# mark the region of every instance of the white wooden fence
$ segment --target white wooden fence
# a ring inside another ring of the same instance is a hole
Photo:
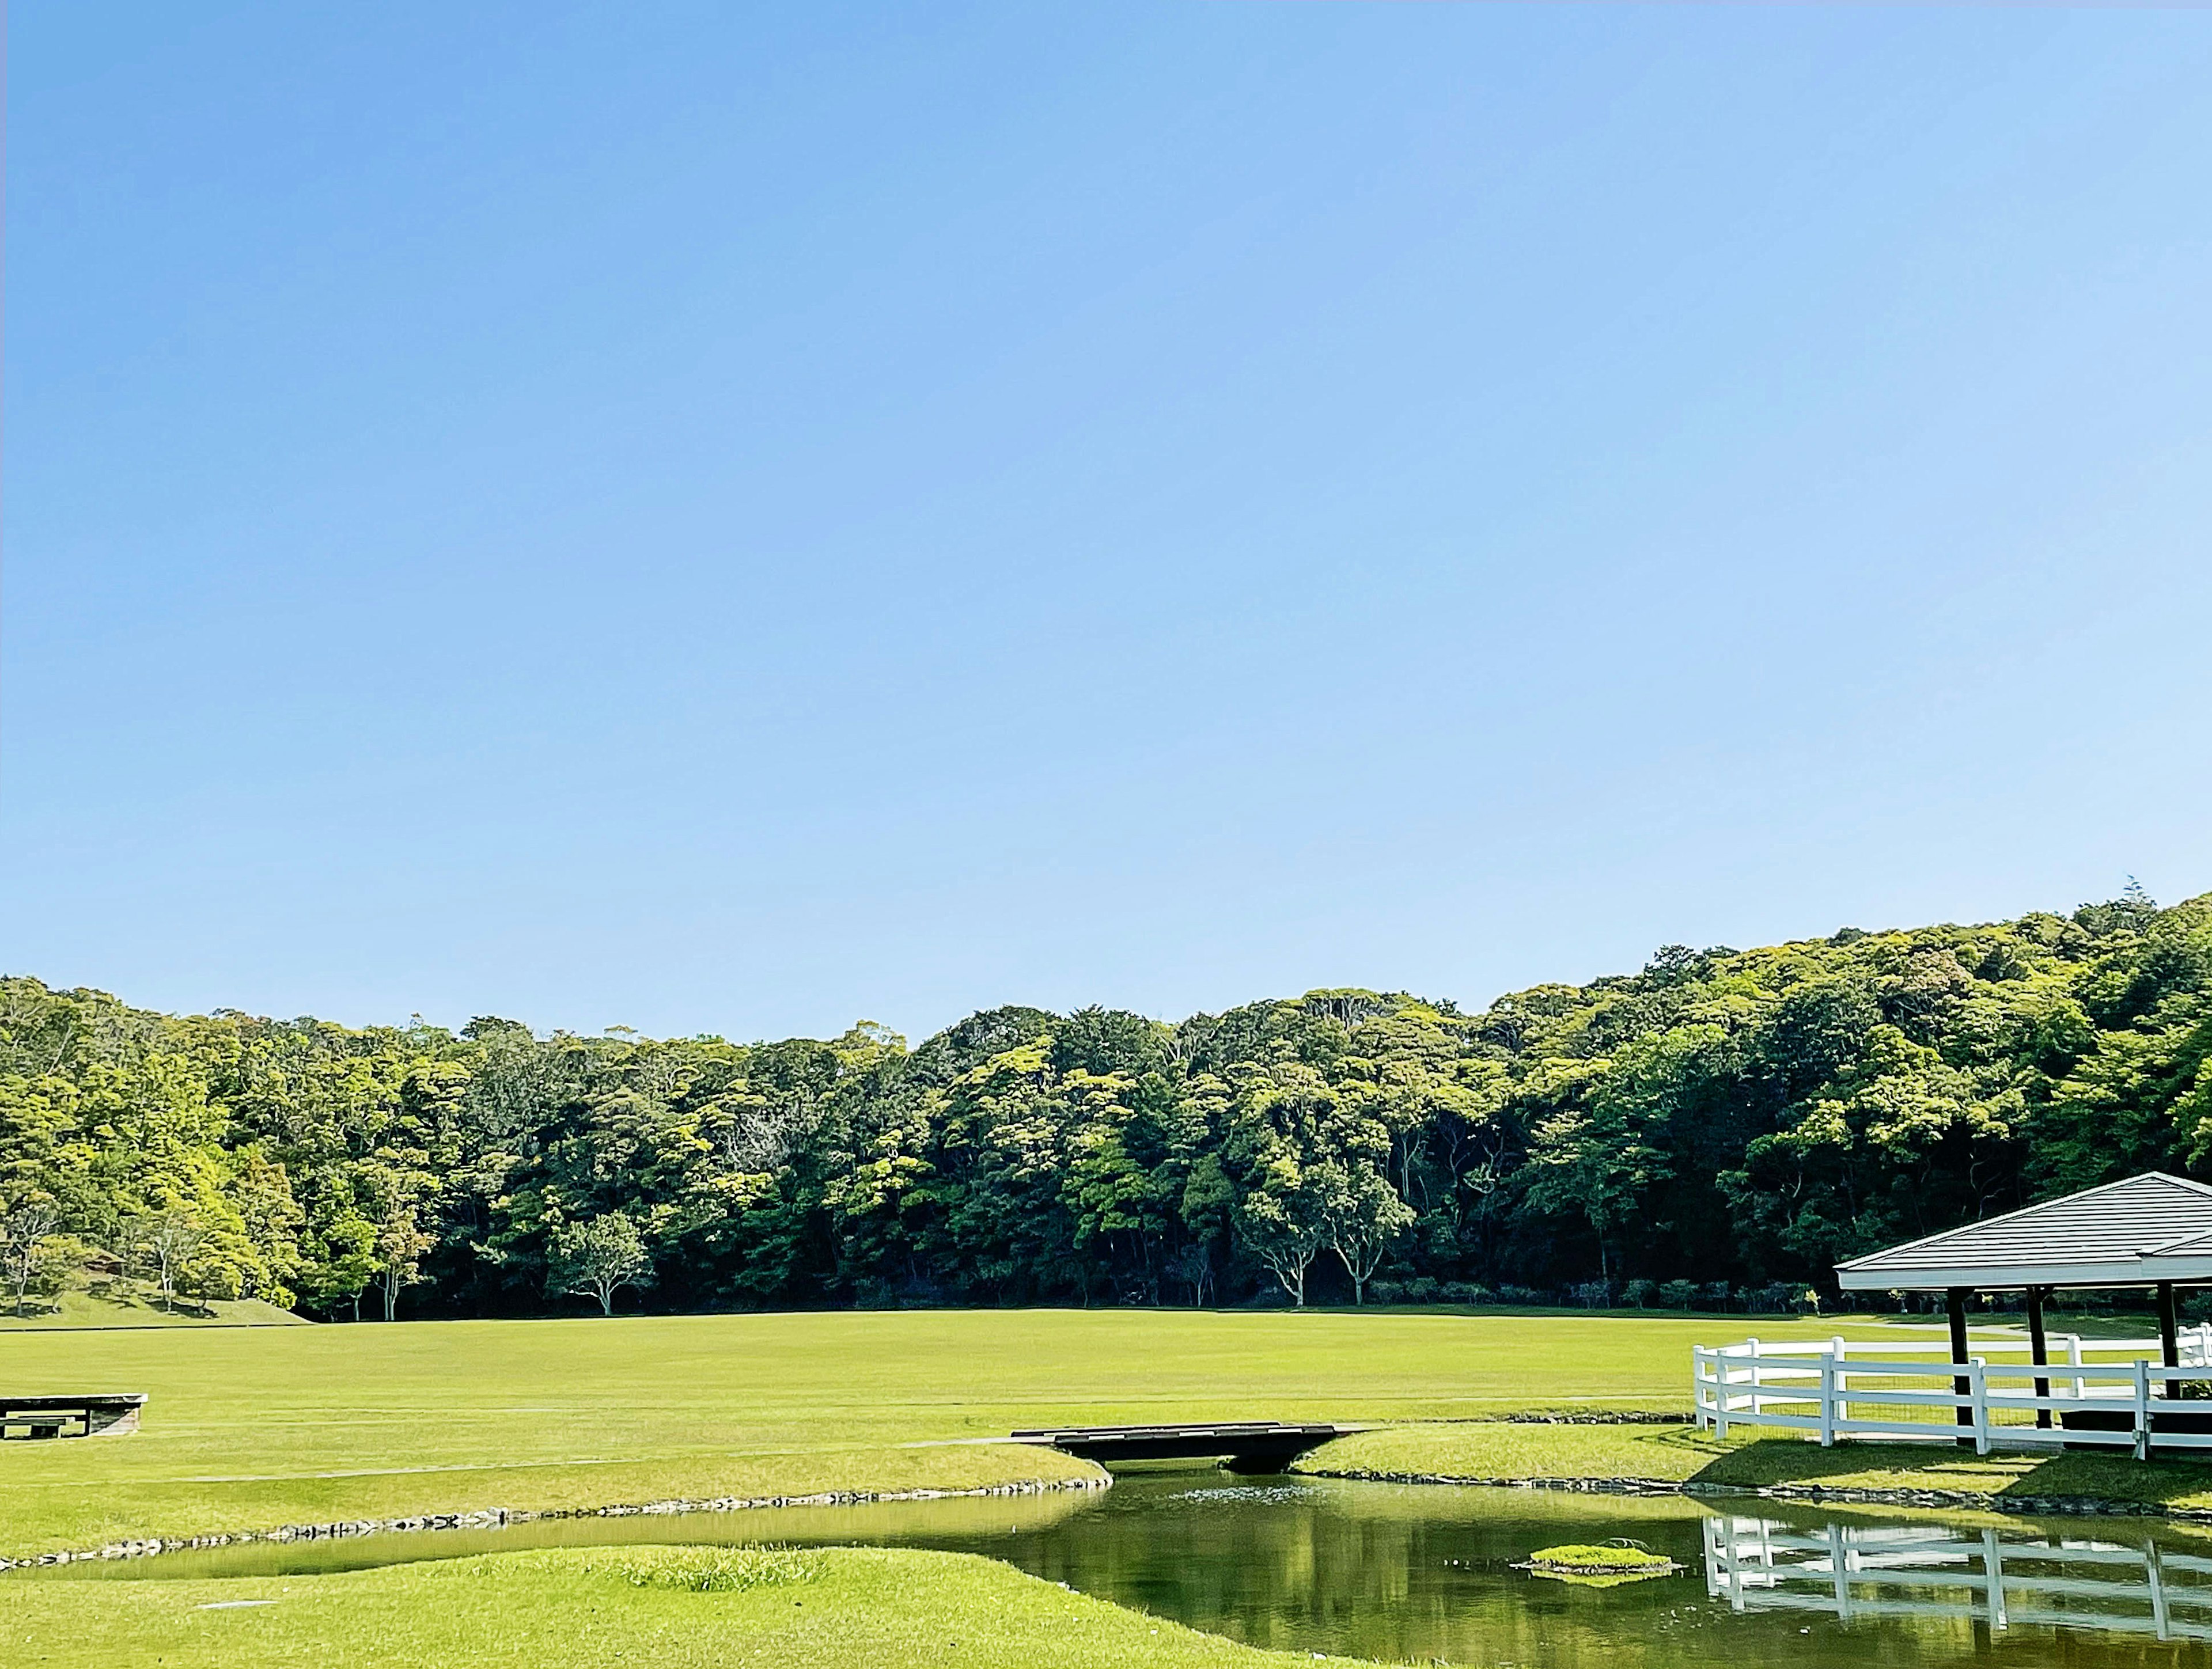
[[[1738,1425],[1804,1432],[1828,1447],[1839,1439],[1972,1440],[1977,1453],[2019,1445],[2100,1444],[2147,1459],[2149,1450],[2212,1449],[2212,1431],[2179,1431],[2175,1414],[2212,1427],[2212,1323],[2181,1332],[2179,1367],[2162,1364],[2160,1342],[2051,1336],[2051,1362],[2039,1367],[2026,1360],[2029,1345],[2018,1333],[1984,1334],[1966,1363],[1950,1362],[1948,1344],[1870,1341],[1747,1341],[1719,1347],[1693,1347],[1693,1394],[1697,1424],[1723,1436]],[[2087,1429],[2085,1411],[2107,1429]]]
[[[2062,1540],[1995,1529],[1972,1531],[1929,1525],[1854,1526],[1832,1524],[1816,1531],[1766,1520],[1717,1514],[1702,1521],[1707,1592],[1737,1611],[1780,1610],[1826,1613],[1847,1622],[1867,1617],[1937,1618],[1981,1617],[1995,1630],[2029,1623],[2142,1634],[2161,1640],[2212,1641],[2212,1558],[2166,1548],[2147,1536],[2134,1545],[2087,1539]]]

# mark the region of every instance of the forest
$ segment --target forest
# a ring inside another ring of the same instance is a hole
[[[2148,1168],[2212,1176],[2212,894],[2161,909],[2133,886],[2118,900],[1992,925],[1861,932],[1749,950],[1662,947],[1638,973],[1514,992],[1478,1012],[1405,994],[1329,989],[1167,1023],[1118,1010],[1004,1007],[975,1014],[916,1046],[869,1021],[828,1041],[540,1035],[514,1019],[363,1028],[233,1012],[175,1017],[23,976],[0,980],[0,1260],[9,1307],[40,1307],[72,1284],[125,1284],[169,1306],[250,1296],[330,1320],[654,1308],[1430,1302],[1769,1308],[1836,1301],[1830,1265],[1860,1252]]]

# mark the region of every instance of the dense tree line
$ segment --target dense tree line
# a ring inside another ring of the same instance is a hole
[[[2149,1167],[2212,1174],[2212,895],[2160,911],[2135,889],[2117,901],[1995,925],[1861,932],[1749,951],[1665,947],[1638,974],[1517,992],[1477,1014],[1404,995],[1330,990],[1168,1024],[1097,1007],[1065,1016],[1017,1006],[976,1014],[916,1047],[871,1023],[825,1042],[536,1035],[514,1021],[364,1029],[234,1013],[175,1018],[24,977],[0,980],[0,1245],[12,1302],[34,1303],[70,1280],[122,1271],[166,1298],[257,1296],[318,1315],[514,1314],[591,1301],[678,1309],[842,1305],[1214,1303],[1555,1298],[1689,1304],[1826,1284],[1838,1258]]]

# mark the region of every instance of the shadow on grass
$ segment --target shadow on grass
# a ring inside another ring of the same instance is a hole
[[[2045,1457],[2014,1454],[1976,1455],[1971,1449],[1931,1444],[1848,1443],[1825,1449],[1806,1441],[1784,1438],[1756,1441],[1716,1456],[1690,1477],[1689,1482],[1741,1489],[1827,1484],[1838,1488],[1918,1489],[1971,1492],[2006,1499],[2088,1498],[2172,1507],[2212,1508],[2212,1465],[2166,1460],[2142,1462],[2110,1454],[2070,1454]]]

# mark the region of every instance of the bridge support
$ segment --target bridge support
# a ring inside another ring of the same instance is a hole
[[[1303,1454],[1356,1428],[1324,1424],[1295,1424],[1274,1422],[1224,1422],[1177,1425],[1038,1429],[1015,1431],[1011,1441],[1052,1447],[1068,1454],[1106,1464],[1170,1459],[1219,1459],[1232,1472],[1249,1475],[1280,1472]]]

